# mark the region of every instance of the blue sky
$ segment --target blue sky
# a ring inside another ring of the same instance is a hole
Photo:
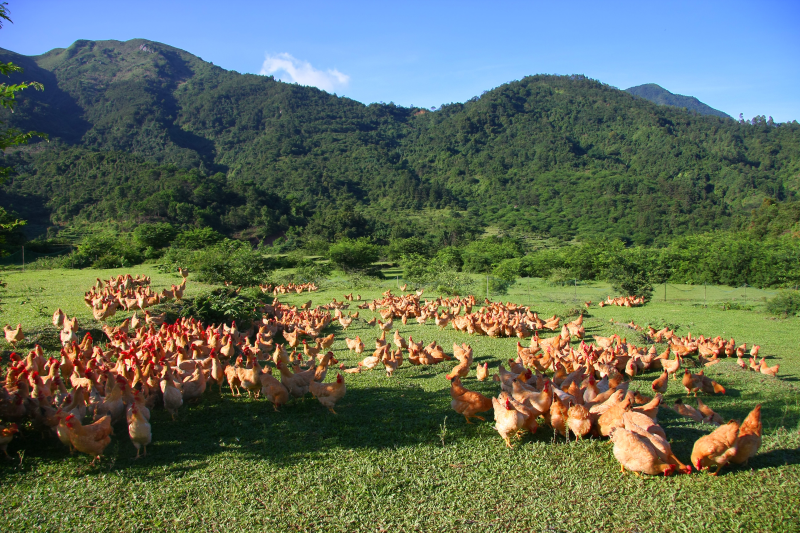
[[[381,101],[428,107],[466,100],[503,83],[537,73],[582,74],[620,88],[654,82],[675,93],[690,95],[733,116],[769,115],[778,121],[800,120],[800,1],[586,2],[470,2],[306,2],[173,0],[124,2],[115,0],[8,0],[13,23],[0,30],[0,47],[31,56],[81,40],[145,38],[178,47],[227,69],[252,73],[271,73],[281,79],[316,86],[366,103]]]

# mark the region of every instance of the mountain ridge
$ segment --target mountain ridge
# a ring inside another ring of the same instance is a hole
[[[733,119],[728,114],[713,108],[702,102],[695,97],[682,95],[673,93],[654,83],[650,83],[624,89],[625,91],[636,96],[646,99],[659,105],[667,105],[686,109],[704,115],[711,115],[723,118]]]
[[[10,81],[46,78],[44,93],[26,91],[13,115],[3,114],[12,126],[48,132],[55,141],[42,148],[5,154],[19,174],[2,188],[19,203],[28,197],[55,227],[81,220],[164,219],[183,224],[210,225],[231,234],[252,231],[264,237],[289,231],[299,235],[318,215],[326,220],[354,220],[348,212],[363,212],[383,234],[402,234],[401,221],[385,213],[423,208],[465,210],[480,223],[567,238],[601,236],[619,237],[634,242],[650,242],[660,237],[730,227],[741,210],[757,207],[763,198],[791,199],[798,193],[800,130],[794,125],[747,124],[658,105],[584,76],[530,76],[498,87],[463,103],[452,103],[428,113],[389,104],[365,104],[313,88],[280,82],[271,77],[230,72],[174,47],[142,39],[127,41],[83,41],[30,58],[0,49],[0,60],[24,63],[30,68]],[[76,195],[66,190],[70,183],[88,190]],[[162,182],[148,178],[148,172],[170,177]]]

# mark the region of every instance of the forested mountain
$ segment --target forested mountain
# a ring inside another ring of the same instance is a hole
[[[643,98],[660,105],[666,105],[678,107],[693,111],[703,115],[712,115],[724,118],[732,118],[723,112],[713,108],[691,96],[686,96],[672,93],[656,84],[650,83],[628,88],[625,91],[636,96]]]
[[[143,40],[126,41],[84,41],[31,58],[0,50],[0,61],[13,61],[27,69],[10,80],[41,80],[44,92],[26,91],[13,115],[2,115],[13,126],[47,132],[52,140],[6,154],[4,161],[19,173],[4,185],[0,203],[37,223],[36,228],[84,221],[165,220],[187,225],[209,225],[229,234],[265,237],[287,231],[300,235],[304,228],[338,227],[324,238],[368,232],[397,232],[404,215],[426,208],[449,208],[471,224],[490,224],[531,233],[563,237],[618,236],[630,242],[649,242],[673,235],[734,226],[767,196],[780,202],[794,199],[800,186],[800,124],[768,124],[763,116],[744,123],[655,104],[583,76],[531,76],[501,86],[462,104],[451,104],[433,112],[382,104],[366,105],[315,89],[224,70],[176,48]]]

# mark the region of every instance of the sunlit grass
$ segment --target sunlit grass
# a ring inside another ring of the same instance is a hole
[[[797,529],[800,494],[800,420],[798,319],[775,320],[762,312],[755,294],[753,310],[723,310],[710,295],[730,288],[709,288],[708,308],[702,298],[672,302],[668,299],[634,309],[592,306],[585,321],[587,335],[616,333],[639,345],[644,343],[639,334],[621,325],[626,322],[679,327],[679,333],[733,336],[737,342],[758,343],[772,364],[781,362],[780,380],[741,370],[729,359],[705,371],[728,388],[728,394],[703,399],[726,418],[743,418],[756,403],[763,402],[764,442],[761,452],[744,468],[726,470],[717,478],[702,474],[664,479],[621,475],[608,440],[566,441],[545,428],[508,450],[489,422],[470,425],[450,409],[449,384],[444,376],[454,363],[430,367],[401,367],[392,379],[379,370],[347,376],[348,392],[332,415],[311,397],[292,401],[276,414],[265,400],[232,399],[225,386],[221,398],[214,387],[197,407],[183,407],[176,423],[162,409],[152,412],[153,440],[146,459],[134,461],[135,449],[120,425],[103,461],[93,468],[85,456],[72,457],[58,441],[28,430],[8,448],[14,460],[0,464],[5,530],[220,530],[427,531],[787,531]],[[1,323],[22,323],[33,339],[44,340],[56,334],[49,317],[58,306],[87,326],[95,326],[81,298],[97,277],[107,278],[112,271],[36,271],[8,275]],[[586,299],[595,301],[614,293],[604,284],[556,288],[540,280],[522,280],[502,299],[530,304],[544,317],[580,308]],[[490,368],[515,354],[516,339],[488,339],[411,321],[405,326],[395,321],[400,333],[426,343],[436,339],[449,352],[454,341],[472,344],[477,362],[490,361]],[[711,429],[662,409],[659,417],[679,457],[687,460],[694,440]],[[394,279],[353,288],[340,278],[327,283],[334,288],[310,295],[316,306],[353,291],[370,300],[397,283]],[[360,335],[369,349],[379,331],[357,319],[346,334],[335,324],[335,356],[351,368],[362,358],[346,350],[343,337]],[[180,279],[140,266],[128,271],[152,275],[155,288],[175,283]],[[471,375],[464,385],[488,395],[499,392],[496,382],[477,383]],[[672,381],[665,399],[668,405],[684,395],[679,381]],[[647,391],[655,373],[636,378],[632,387]],[[288,303],[306,302],[308,294],[281,296]],[[209,288],[190,282],[187,297]],[[362,318],[374,316],[362,309]]]

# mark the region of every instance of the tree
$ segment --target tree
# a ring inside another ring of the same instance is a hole
[[[29,87],[39,90],[44,90],[43,84],[36,82],[23,82],[16,84],[0,83],[0,106],[9,109],[13,112],[16,101],[16,93]],[[47,138],[46,134],[32,131],[24,133],[14,128],[7,128],[0,136],[0,150],[4,151],[8,147],[27,143],[33,137]],[[8,63],[0,63],[0,74],[8,76],[15,72],[23,72],[22,68],[9,61]],[[6,2],[1,2],[0,7],[0,29],[5,21],[11,22]],[[0,184],[5,181],[10,174],[10,168],[0,167]],[[0,121],[0,126],[4,125],[4,121]]]
[[[42,84],[35,82],[24,82],[11,85],[0,82],[0,106],[4,107],[13,111],[16,100],[16,93],[28,87],[33,87],[37,90],[43,90]],[[24,133],[14,128],[9,128],[0,134],[0,152],[4,152],[8,147],[27,143],[32,137],[38,136],[47,139],[46,134],[35,132],[28,132]],[[6,241],[6,235],[25,224],[25,222],[12,217],[4,209],[0,207],[0,256],[7,254],[2,248]],[[8,76],[14,72],[23,72],[22,68],[10,62],[0,64],[0,74]],[[0,7],[0,29],[4,21],[11,22],[6,2],[1,2]],[[0,167],[0,185],[6,180],[11,172],[11,168]],[[0,287],[4,287],[5,283],[0,280]],[[5,121],[0,121],[1,128]]]
[[[363,270],[379,258],[379,249],[366,238],[360,238],[358,239],[343,239],[331,246],[328,252],[329,257],[334,264],[346,270]]]

